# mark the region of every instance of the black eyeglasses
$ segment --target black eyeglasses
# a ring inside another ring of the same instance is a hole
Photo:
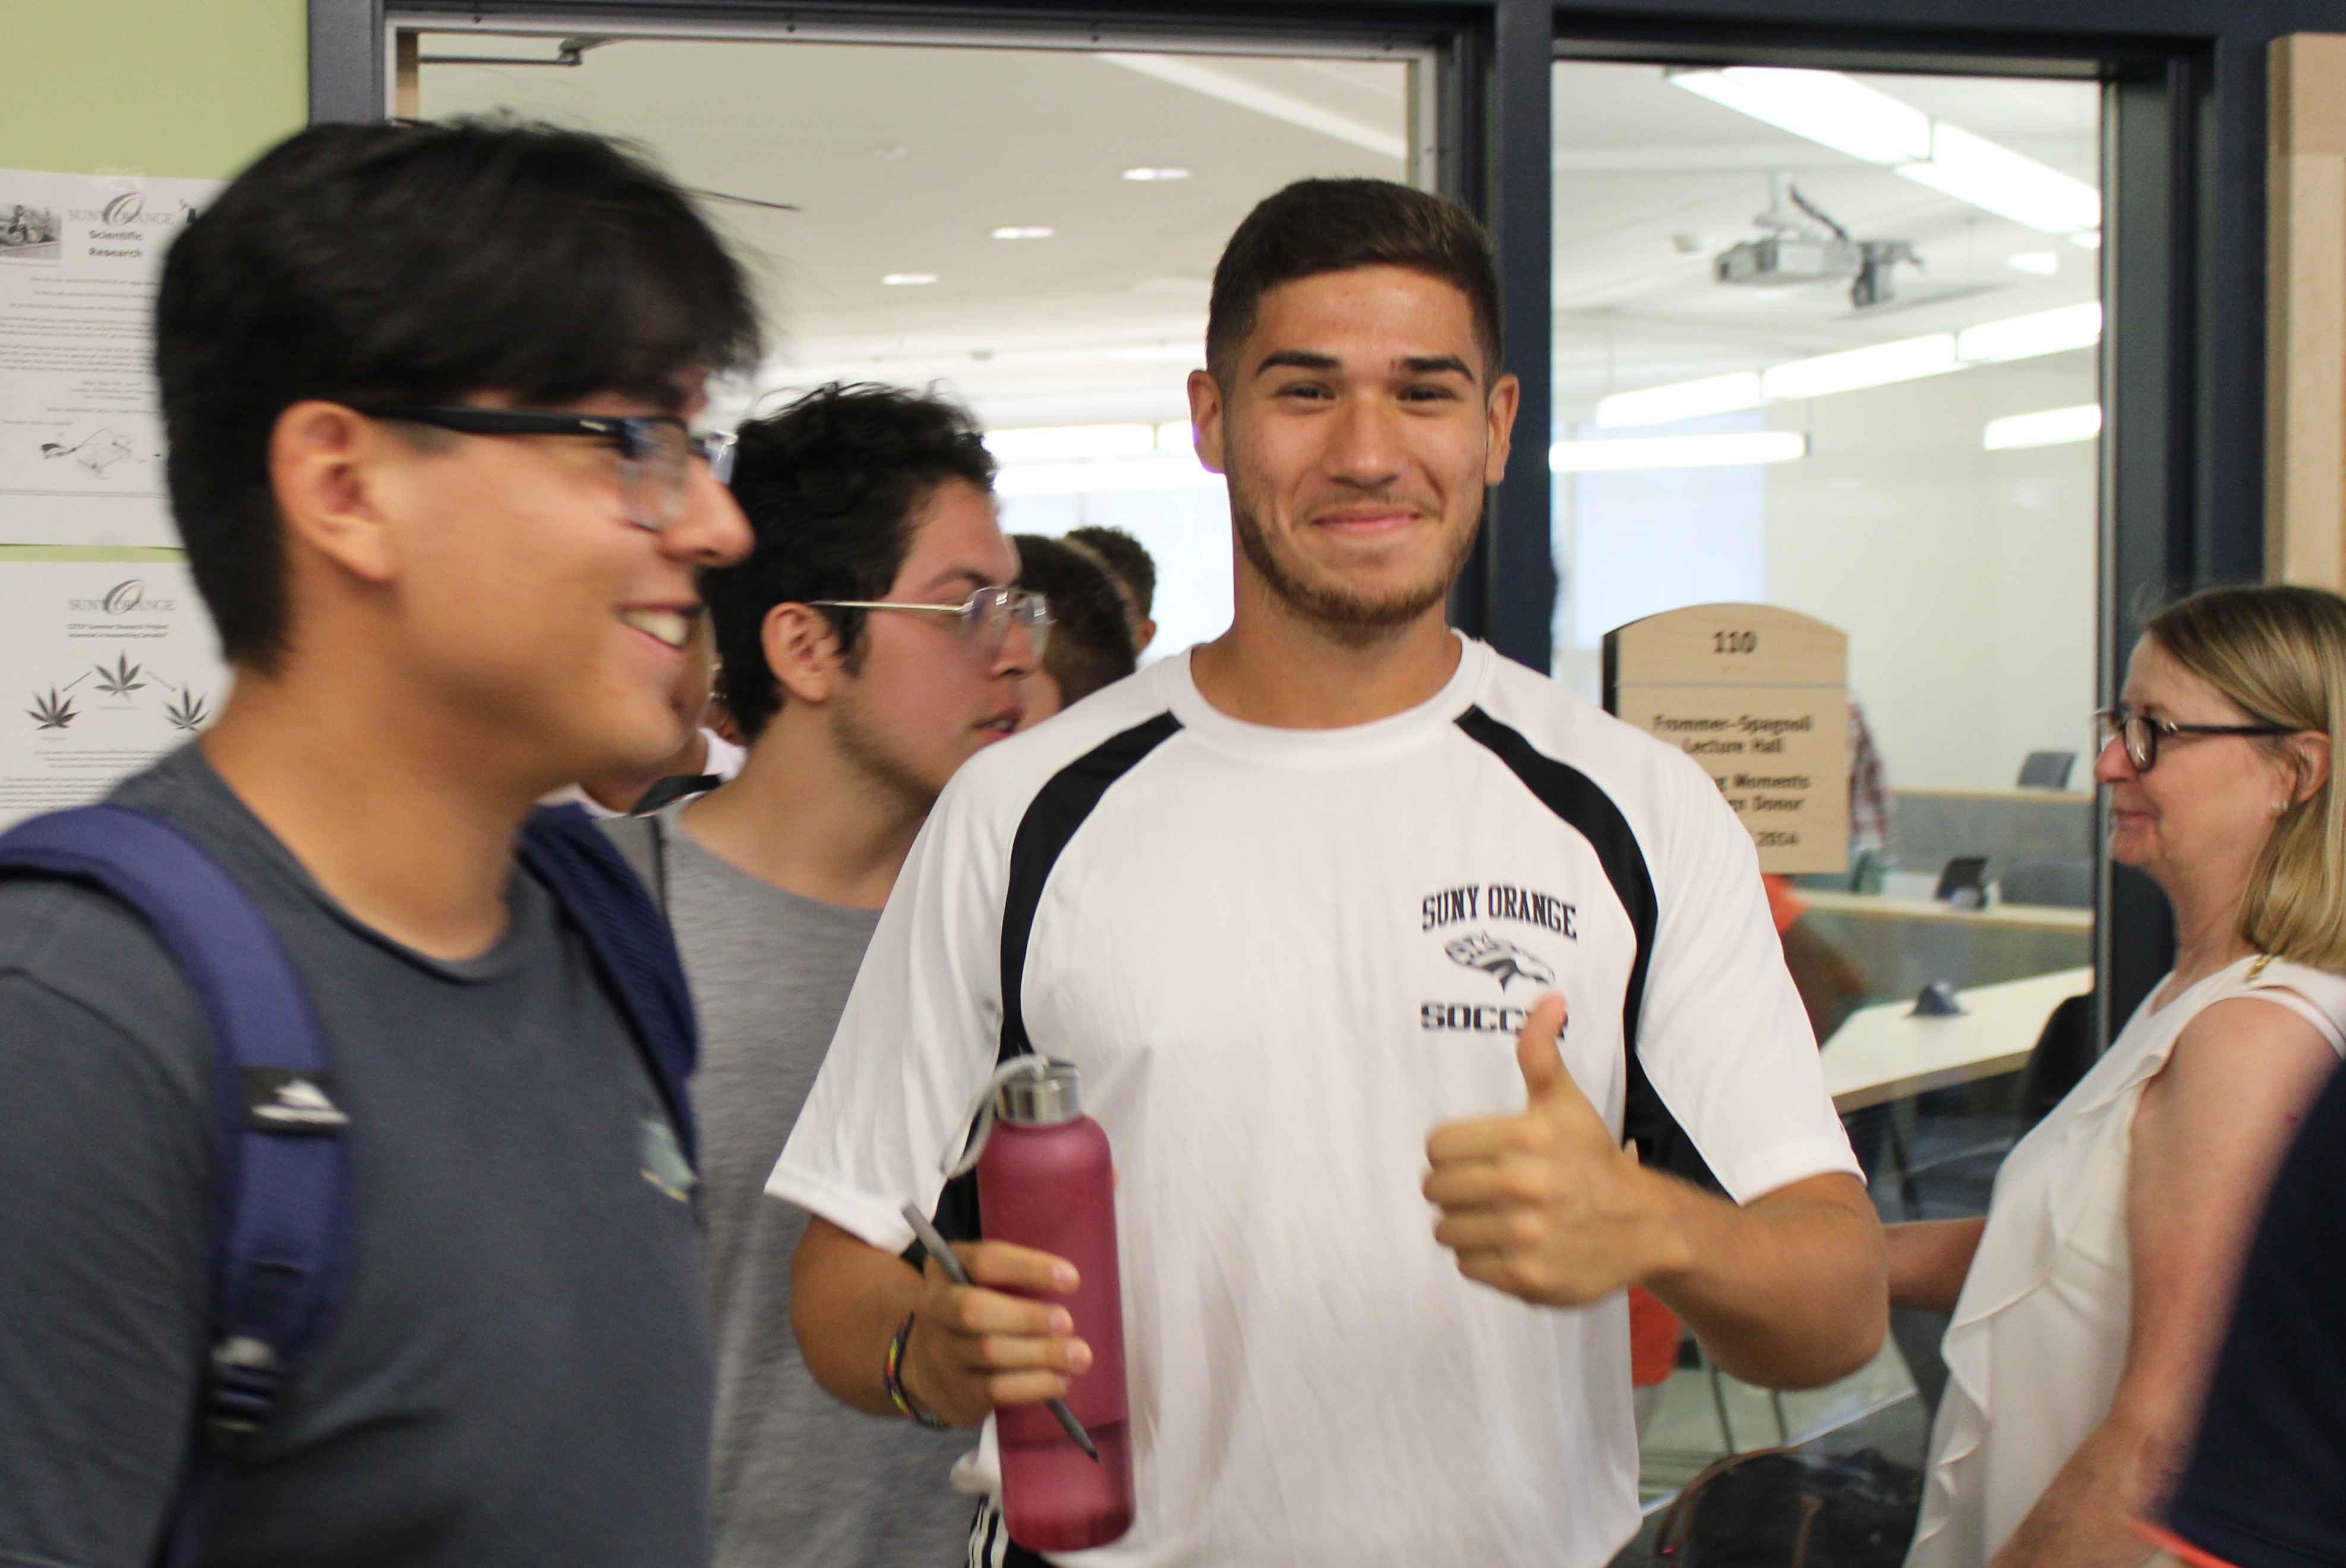
[[[2106,748],[2113,738],[2121,738],[2130,764],[2138,772],[2148,772],[2155,765],[2162,738],[2206,736],[2280,737],[2300,732],[2289,727],[2266,724],[2244,725],[2203,725],[2183,724],[2149,717],[2122,707],[2097,711],[2094,716],[2100,748]]]
[[[651,532],[664,532],[683,520],[688,464],[695,456],[707,463],[719,484],[729,483],[737,438],[730,433],[693,433],[684,419],[671,415],[619,416],[492,409],[465,405],[352,404],[354,411],[370,418],[419,424],[470,434],[576,436],[597,440],[616,447],[619,453],[622,501],[630,522]]]
[[[809,600],[815,606],[847,609],[909,611],[958,616],[959,632],[974,657],[990,662],[999,652],[1014,622],[1027,631],[1035,658],[1040,659],[1046,644],[1051,622],[1046,598],[1028,590],[1003,587],[979,588],[960,605],[941,605],[913,602]]]

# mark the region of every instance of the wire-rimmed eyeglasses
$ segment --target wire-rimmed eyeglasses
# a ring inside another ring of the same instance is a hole
[[[2137,772],[2147,772],[2155,766],[2162,740],[2181,737],[2218,736],[2277,737],[2299,733],[2290,727],[2268,724],[2235,725],[2185,724],[2147,716],[2121,706],[2095,712],[2098,748],[2106,748],[2114,738],[2122,738],[2126,755]]]
[[[814,606],[844,609],[907,611],[957,616],[963,639],[974,656],[989,662],[999,653],[1014,623],[1023,628],[1029,637],[1035,657],[1039,660],[1046,645],[1051,622],[1046,600],[1042,595],[1014,587],[985,587],[975,590],[958,606],[911,602],[817,600],[808,602]]]
[[[693,433],[684,419],[672,415],[607,415],[495,409],[460,405],[353,404],[354,411],[367,417],[483,435],[568,435],[597,440],[616,447],[619,454],[621,499],[629,522],[650,532],[665,532],[683,520],[688,463],[696,457],[707,462],[719,484],[730,482],[736,438],[729,433]]]

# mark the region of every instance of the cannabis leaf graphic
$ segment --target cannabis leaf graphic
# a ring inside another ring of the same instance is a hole
[[[110,697],[122,697],[145,686],[138,677],[142,672],[141,667],[128,664],[127,654],[117,656],[117,667],[110,670],[101,665],[97,667],[101,693]]]
[[[206,697],[189,690],[165,708],[165,718],[175,728],[189,732],[196,731],[207,722],[209,716]]]
[[[46,697],[36,694],[34,708],[27,710],[27,716],[36,719],[37,730],[62,729],[68,727],[76,715],[70,698],[60,698],[53,685]]]

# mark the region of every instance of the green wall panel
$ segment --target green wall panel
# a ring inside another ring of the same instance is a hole
[[[6,63],[6,86],[0,93],[0,168],[224,178],[307,119],[305,0],[0,0],[0,57]]]

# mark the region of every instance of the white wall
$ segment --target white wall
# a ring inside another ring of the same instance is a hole
[[[1570,669],[1560,660],[1556,672],[1595,698],[1604,634],[1627,622],[1691,603],[1765,601],[1768,596],[1769,470],[1755,465],[1566,473],[1556,477],[1554,525],[1559,585],[1555,641],[1559,650],[1572,650]],[[1680,422],[1628,433],[1642,437],[1764,430],[1765,415],[1755,412]],[[1575,430],[1576,440],[1619,435],[1590,424]]]
[[[1152,612],[1158,632],[1143,660],[1172,655],[1218,636],[1229,626],[1233,612],[1233,544],[1225,492],[1215,488],[1124,494],[1004,496],[998,505],[1004,531],[1057,536],[1079,525],[1110,524],[1131,534],[1150,552],[1158,571]]]
[[[1773,408],[1770,425],[1810,433],[1810,457],[1770,468],[1769,579],[1772,602],[1823,618],[1850,633],[1851,689],[1864,704],[1895,787],[1939,789],[2009,789],[2028,750],[2066,749],[2082,752],[2072,787],[2084,784],[2095,692],[2098,443],[1993,452],[1982,450],[1982,432],[1990,418],[2095,402],[2094,352],[2079,351]]]

